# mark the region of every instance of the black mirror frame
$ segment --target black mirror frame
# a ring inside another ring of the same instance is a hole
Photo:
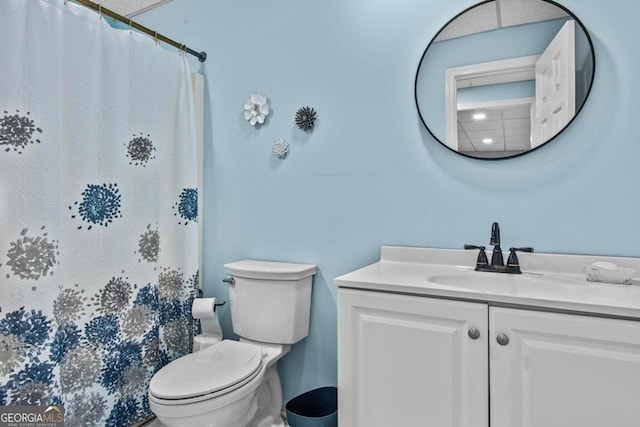
[[[552,141],[561,134],[570,126],[581,111],[588,99],[592,89],[596,71],[596,63],[595,52],[592,40],[586,28],[580,20],[574,13],[564,6],[552,0],[540,0],[551,4],[561,9],[569,15],[577,23],[584,33],[590,47],[591,55],[593,66],[591,77],[584,101],[576,110],[575,114],[562,130],[546,141],[536,147],[524,152],[504,157],[486,158],[473,156],[456,151],[439,139],[432,131],[427,124],[420,110],[417,91],[418,83],[418,77],[421,66],[430,47],[435,41],[440,33],[450,24],[462,15],[470,10],[482,5],[496,1],[497,0],[484,0],[465,9],[456,15],[443,25],[433,37],[425,49],[418,64],[416,75],[414,81],[414,96],[416,107],[420,120],[431,136],[439,143],[452,152],[465,157],[478,160],[485,160],[494,161],[511,159],[525,155],[537,150]]]

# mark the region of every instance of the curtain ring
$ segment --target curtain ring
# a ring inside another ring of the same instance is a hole
[[[157,31],[154,31],[154,40],[157,45],[159,42],[157,35]]]
[[[132,20],[130,17],[129,22],[129,30],[131,34],[132,32]]]
[[[98,12],[101,18],[102,18],[102,10],[101,5],[102,4],[98,3]]]

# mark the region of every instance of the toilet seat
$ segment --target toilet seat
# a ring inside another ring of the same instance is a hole
[[[191,354],[182,357],[166,365],[155,374],[150,383],[149,388],[150,397],[160,400],[166,405],[179,405],[189,402],[195,402],[209,399],[226,394],[243,386],[255,378],[260,372],[263,366],[262,359],[262,351],[260,347],[252,344],[230,340],[224,340],[212,346]]]

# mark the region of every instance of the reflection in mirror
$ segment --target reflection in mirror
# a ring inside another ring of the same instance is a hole
[[[569,125],[584,103],[590,90],[594,73],[594,54],[588,34],[578,19],[564,8],[548,0],[494,0],[480,3],[460,14],[441,29],[424,52],[416,75],[415,88],[416,101],[421,119],[431,134],[450,149],[470,157],[495,159],[521,155],[549,141]]]

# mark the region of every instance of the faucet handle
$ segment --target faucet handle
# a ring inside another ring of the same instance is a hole
[[[510,251],[529,252],[531,253],[534,252],[534,248],[532,247],[512,247],[511,246]]]
[[[507,267],[514,270],[515,273],[520,273],[520,267],[518,258],[516,253],[517,251],[524,252],[534,252],[534,247],[512,247],[508,250],[510,250],[510,254],[507,261]]]
[[[476,263],[476,270],[478,270],[482,267],[486,266],[488,263],[488,261],[485,250],[485,246],[481,246],[465,244],[463,248],[467,250],[472,249],[478,249],[479,251]]]

